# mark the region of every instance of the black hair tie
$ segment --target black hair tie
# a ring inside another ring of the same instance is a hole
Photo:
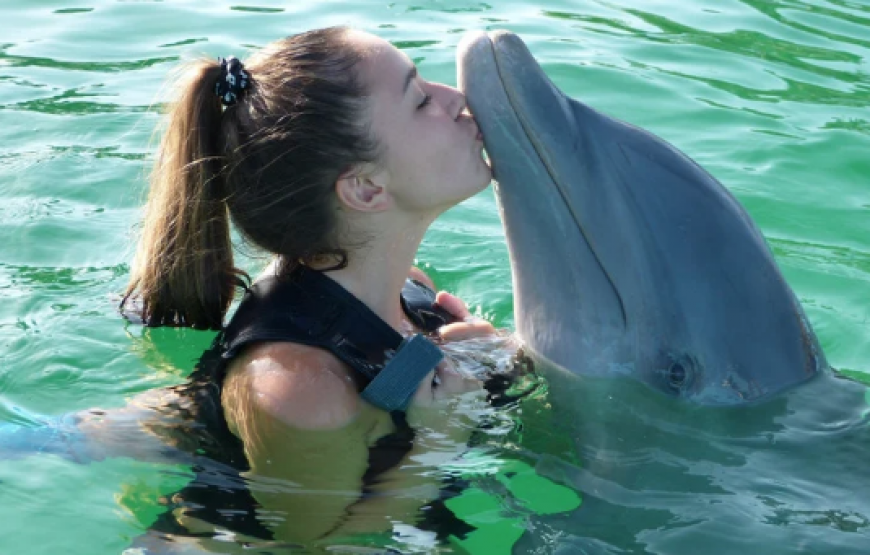
[[[250,79],[248,72],[244,70],[242,63],[235,57],[232,56],[228,58],[219,58],[221,65],[221,74],[215,85],[215,93],[220,99],[222,104],[228,107],[236,104],[238,98],[241,93],[249,87]]]

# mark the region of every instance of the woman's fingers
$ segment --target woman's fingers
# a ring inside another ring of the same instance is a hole
[[[435,303],[445,310],[453,315],[456,319],[461,320],[471,317],[471,314],[466,305],[461,299],[445,291],[439,291],[436,296]]]
[[[482,319],[473,318],[465,322],[457,322],[443,326],[438,331],[440,338],[444,341],[458,341],[478,337],[490,335],[495,333],[495,329],[490,322]]]
[[[436,368],[436,378],[439,383],[435,392],[437,398],[446,398],[450,396],[467,392],[481,389],[482,385],[480,381],[461,372],[455,367],[453,362],[448,359],[441,362]]]
[[[442,290],[436,297],[436,304],[452,314],[458,321],[441,327],[438,331],[442,341],[454,341],[489,335],[495,332],[494,326],[486,320],[472,316],[465,303],[457,297]]]

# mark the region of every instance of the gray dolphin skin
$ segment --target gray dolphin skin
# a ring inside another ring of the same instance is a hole
[[[474,33],[463,39],[457,53],[459,84],[480,127],[492,166],[511,259],[517,332],[534,355],[574,374],[628,374],[660,391],[707,405],[732,405],[764,399],[807,380],[828,367],[825,358],[798,300],[783,278],[762,235],[745,210],[721,184],[688,157],[653,134],[607,116],[562,93],[545,74],[521,39],[510,32]]]

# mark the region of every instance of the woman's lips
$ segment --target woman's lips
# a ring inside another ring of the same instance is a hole
[[[466,113],[465,116],[471,124],[473,128],[473,132],[476,140],[481,141],[483,140],[483,136],[477,123],[475,119],[471,115]]]

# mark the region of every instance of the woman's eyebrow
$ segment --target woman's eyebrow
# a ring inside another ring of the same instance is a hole
[[[406,92],[412,80],[418,75],[418,71],[416,66],[413,66],[409,71],[406,76],[403,89],[403,97]]]

